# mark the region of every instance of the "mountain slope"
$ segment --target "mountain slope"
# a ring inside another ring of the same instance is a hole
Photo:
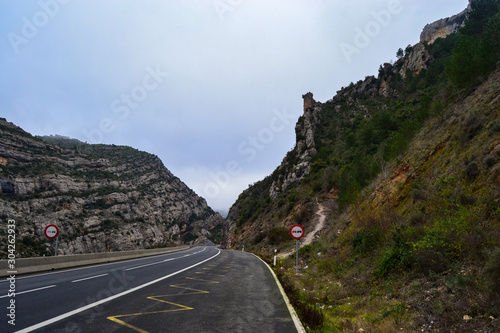
[[[394,332],[398,331],[495,332],[500,329],[500,149],[500,38],[500,25],[499,2],[492,0],[471,1],[471,11],[460,32],[436,39],[432,44],[419,43],[398,52],[400,59],[393,64],[381,64],[378,77],[368,77],[339,91],[331,100],[323,103],[314,101],[311,94],[304,95],[304,114],[296,125],[297,143],[274,173],[243,192],[230,210],[228,217],[234,242],[269,258],[275,248],[284,251],[293,248],[293,242],[287,229],[294,223],[301,223],[308,234],[316,224],[316,214],[321,206],[326,207],[326,226],[315,243],[302,248],[299,253],[301,273],[295,276],[294,258],[284,259],[276,271],[303,320],[311,330],[320,332],[355,331]]]
[[[0,209],[2,220],[15,219],[18,255],[25,256],[48,254],[51,243],[44,236],[44,227],[49,224],[57,224],[61,232],[59,239],[59,254],[67,254],[127,250],[194,242],[204,243],[208,240],[219,242],[222,234],[223,218],[208,207],[205,200],[197,195],[165,168],[158,157],[129,147],[109,145],[91,145],[59,136],[37,138],[5,120],[0,118],[0,180],[2,187],[0,198]]]

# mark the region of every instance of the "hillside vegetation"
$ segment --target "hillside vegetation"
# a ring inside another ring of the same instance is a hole
[[[429,44],[418,44],[399,51],[397,63],[380,65],[378,78],[369,77],[338,92],[332,100],[313,106],[320,120],[314,127],[314,151],[308,174],[271,197],[271,188],[299,163],[294,151],[289,152],[277,171],[241,194],[228,215],[235,243],[269,258],[273,248],[284,250],[294,247],[287,230],[294,222],[303,224],[307,230],[312,230],[318,205],[326,206],[330,213],[327,227],[316,242],[300,249],[300,274],[295,276],[294,257],[280,261],[276,271],[309,331],[320,332],[500,332],[500,6],[497,0],[477,0],[470,3],[472,7],[465,25],[459,32]],[[424,66],[417,70],[405,69],[415,52],[427,59]],[[305,139],[297,134],[297,143]]]

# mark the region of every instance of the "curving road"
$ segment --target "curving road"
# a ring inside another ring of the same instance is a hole
[[[0,307],[5,312],[0,327],[0,332],[197,332],[298,332],[271,273],[264,263],[250,253],[231,251],[222,251],[214,247],[198,247],[184,251],[157,256],[22,277],[16,279],[16,294],[14,298],[6,296],[9,285],[7,280],[0,281]],[[15,326],[8,324],[7,309],[10,299],[15,299]]]

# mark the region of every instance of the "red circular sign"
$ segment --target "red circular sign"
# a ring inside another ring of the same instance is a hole
[[[295,225],[293,225],[290,229],[290,234],[293,238],[298,240],[304,236],[304,229],[301,225],[297,224]]]
[[[45,228],[44,232],[45,236],[49,239],[53,239],[57,237],[59,233],[59,230],[57,226],[55,225],[49,225]]]

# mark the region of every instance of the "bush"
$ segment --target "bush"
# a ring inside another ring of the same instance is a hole
[[[253,242],[255,244],[257,244],[261,242],[266,238],[266,234],[264,232],[260,232],[254,237]]]
[[[352,241],[352,246],[355,252],[363,256],[367,255],[373,251],[379,244],[383,237],[383,233],[380,227],[374,226],[376,227],[366,227],[358,231],[354,237]]]
[[[450,216],[437,220],[432,227],[424,227],[426,235],[420,240],[414,244],[415,255],[420,268],[424,272],[433,271],[437,273],[446,268],[447,264],[462,259],[465,252],[470,250],[467,246],[467,238],[470,232],[471,220],[478,212],[462,209],[458,212]]]
[[[484,161],[487,167],[489,168],[493,167],[496,163],[496,159],[495,157],[490,155],[491,156],[487,156]]]
[[[408,269],[412,267],[414,262],[413,254],[412,253],[410,243],[408,243],[400,228],[396,228],[392,233],[393,243],[391,247],[386,250],[382,259],[375,274],[379,276],[384,276],[388,274],[393,271],[398,271],[404,269]]]
[[[270,244],[278,245],[286,241],[290,238],[289,231],[285,228],[274,228],[268,231],[268,239]]]
[[[467,177],[472,180],[473,179],[474,179],[478,176],[480,172],[478,163],[474,161],[471,161],[467,166],[465,172]]]
[[[415,259],[416,269],[420,272],[427,275],[433,273],[441,273],[448,269],[450,262],[442,253],[434,249],[428,248],[422,248],[415,251],[414,254]]]

